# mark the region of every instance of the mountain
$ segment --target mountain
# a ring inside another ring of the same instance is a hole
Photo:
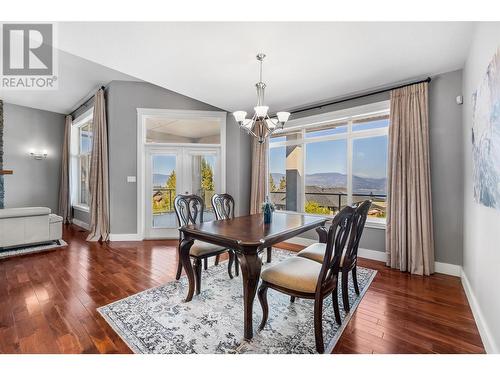
[[[328,187],[347,187],[347,175],[339,173],[315,173],[306,175],[306,186],[317,186],[325,188]],[[375,178],[361,177],[355,175],[353,178],[353,190],[356,192],[365,193],[382,194],[386,194],[386,186],[387,178]],[[285,176],[283,173],[272,173],[272,175],[275,185],[278,185],[281,178]]]

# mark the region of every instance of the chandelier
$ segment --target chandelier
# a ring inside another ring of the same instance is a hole
[[[254,115],[249,119],[246,118],[248,112],[242,111],[235,111],[233,114],[240,127],[250,134],[257,138],[258,142],[262,144],[266,138],[272,135],[277,130],[283,129],[284,125],[288,120],[290,113],[288,112],[276,112],[276,118],[270,118],[268,114],[269,107],[264,104],[264,94],[266,85],[262,80],[262,67],[263,59],[267,56],[260,52],[256,57],[260,65],[260,79],[258,83],[256,83],[257,97],[257,104],[254,108]]]

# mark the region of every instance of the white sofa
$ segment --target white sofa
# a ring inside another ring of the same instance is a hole
[[[51,209],[44,207],[25,207],[21,208],[16,208],[0,209],[0,248],[15,247],[51,242],[59,242],[62,237],[62,217],[51,213]]]

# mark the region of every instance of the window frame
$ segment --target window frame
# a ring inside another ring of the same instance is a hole
[[[274,148],[299,145],[303,148],[302,169],[306,174],[306,153],[308,144],[327,141],[346,140],[347,144],[347,184],[346,188],[347,192],[347,204],[351,205],[353,200],[352,193],[353,188],[352,184],[353,152],[353,145],[355,140],[360,139],[372,138],[379,136],[388,136],[389,126],[382,128],[355,131],[353,128],[354,122],[378,116],[389,116],[390,110],[390,100],[370,104],[322,114],[304,117],[289,121],[287,125],[283,130],[277,131],[273,134],[276,137],[284,136],[288,133],[293,132],[301,134],[301,139],[296,140],[273,142],[269,142],[269,149],[267,155],[267,168],[269,171],[270,159],[270,150]],[[327,135],[305,138],[307,129],[315,128],[322,125],[328,125],[343,124],[347,124],[347,132],[338,134]],[[367,217],[367,227],[386,229],[386,218],[373,218]],[[299,198],[298,206],[303,208],[301,212],[283,210],[283,212],[294,214],[304,214],[305,193],[303,193]],[[269,172],[266,176],[266,195],[269,195]],[[301,187],[301,191],[305,192],[305,177],[300,179]],[[313,214],[320,216],[331,216],[329,215]]]
[[[72,166],[73,170],[72,175],[75,182],[75,189],[72,189],[73,194],[72,205],[73,207],[82,211],[89,212],[89,205],[81,202],[81,167],[82,161],[85,156],[90,156],[92,151],[92,144],[89,152],[81,153],[81,128],[93,120],[93,106],[75,119],[72,124],[71,145]],[[90,174],[90,168],[88,172]]]

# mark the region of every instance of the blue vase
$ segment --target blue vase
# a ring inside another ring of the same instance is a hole
[[[264,224],[270,224],[272,220],[272,211],[270,207],[271,206],[266,205],[263,211],[264,219]]]

